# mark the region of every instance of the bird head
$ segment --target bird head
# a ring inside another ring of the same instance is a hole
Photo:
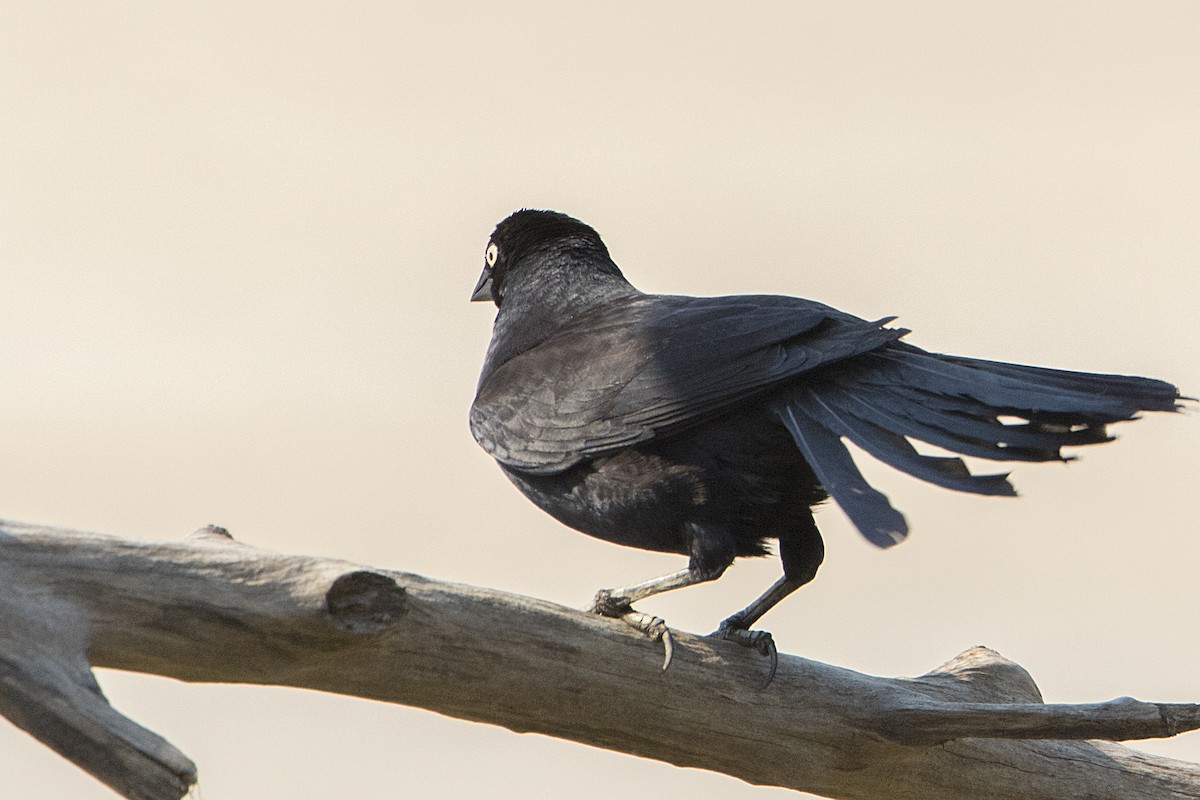
[[[612,262],[605,246],[596,231],[584,223],[559,212],[545,210],[523,209],[512,214],[497,225],[487,244],[483,270],[471,296],[470,301],[493,301],[498,308],[503,301],[507,287],[523,278],[555,272],[571,271],[571,264],[584,264],[589,269],[598,269],[621,276]]]

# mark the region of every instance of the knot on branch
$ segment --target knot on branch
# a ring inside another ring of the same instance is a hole
[[[228,530],[223,527],[212,524],[204,526],[189,534],[185,538],[192,541],[196,540],[219,539],[233,541],[233,537]]]
[[[326,594],[326,606],[335,627],[352,633],[369,634],[378,633],[389,627],[407,612],[407,601],[405,589],[388,576],[375,572],[361,570],[344,574],[335,580]]]
[[[913,680],[922,685],[924,693],[937,695],[947,700],[964,700],[976,702],[1015,703],[1043,703],[1043,698],[1037,684],[1027,670],[993,650],[982,646],[976,646],[965,651],[933,670]]]

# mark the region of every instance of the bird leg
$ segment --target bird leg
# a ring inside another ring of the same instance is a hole
[[[633,610],[632,604],[642,599],[667,591],[714,580],[724,571],[723,567],[718,571],[690,568],[630,586],[600,590],[596,595],[590,611],[607,617],[620,619],[652,640],[663,642],[664,656],[663,671],[669,667],[673,656],[673,642],[669,628],[661,618]]]
[[[792,579],[785,576],[780,578],[759,597],[744,609],[728,617],[711,636],[724,639],[756,650],[771,660],[766,684],[769,685],[773,679],[778,665],[778,653],[773,638],[769,632],[750,629],[765,613],[807,581]]]
[[[765,688],[773,680],[778,664],[777,649],[770,632],[749,630],[764,614],[797,589],[814,578],[824,558],[823,541],[811,515],[779,539],[779,551],[785,574],[748,606],[724,620],[712,636],[734,642],[755,649],[771,660]]]

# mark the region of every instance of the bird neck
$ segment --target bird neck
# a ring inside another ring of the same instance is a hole
[[[573,269],[567,266],[539,270],[535,280],[514,280],[507,285],[498,310],[481,380],[510,359],[547,340],[571,321],[600,307],[643,295],[626,280],[610,260],[611,269]]]

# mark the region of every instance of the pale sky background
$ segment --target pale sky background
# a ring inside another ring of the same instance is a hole
[[[519,206],[558,208],[596,226],[630,279],[642,289],[697,294],[770,292],[805,295],[872,319],[895,313],[925,348],[1067,368],[1156,375],[1200,394],[1200,5],[1194,2],[802,3],[540,3],[0,2],[0,517],[138,537],[176,539],[211,521],[260,548],[341,558],[513,591],[583,608],[597,590],[678,569],[680,558],[623,549],[567,530],[523,500],[469,436],[465,420],[494,313],[468,300],[492,225]],[[1122,425],[1120,443],[1088,450],[1074,465],[1017,465],[1018,501],[955,495],[867,462],[867,476],[910,517],[911,540],[886,553],[868,546],[833,506],[819,513],[829,553],[818,579],[763,619],[784,651],[880,675],[918,675],[971,646],[985,643],[1030,669],[1049,701],[1098,701],[1126,694],[1153,701],[1199,701],[1200,414]],[[369,701],[283,689],[197,685],[104,671],[99,678],[116,707],[170,739],[198,763],[205,800],[436,797],[652,796],[764,800],[794,793]],[[111,792],[15,728],[0,722],[0,797],[111,798]],[[779,575],[775,558],[741,563],[716,583],[643,603],[682,630],[707,632]],[[1141,748],[1200,761],[1200,732]]]

